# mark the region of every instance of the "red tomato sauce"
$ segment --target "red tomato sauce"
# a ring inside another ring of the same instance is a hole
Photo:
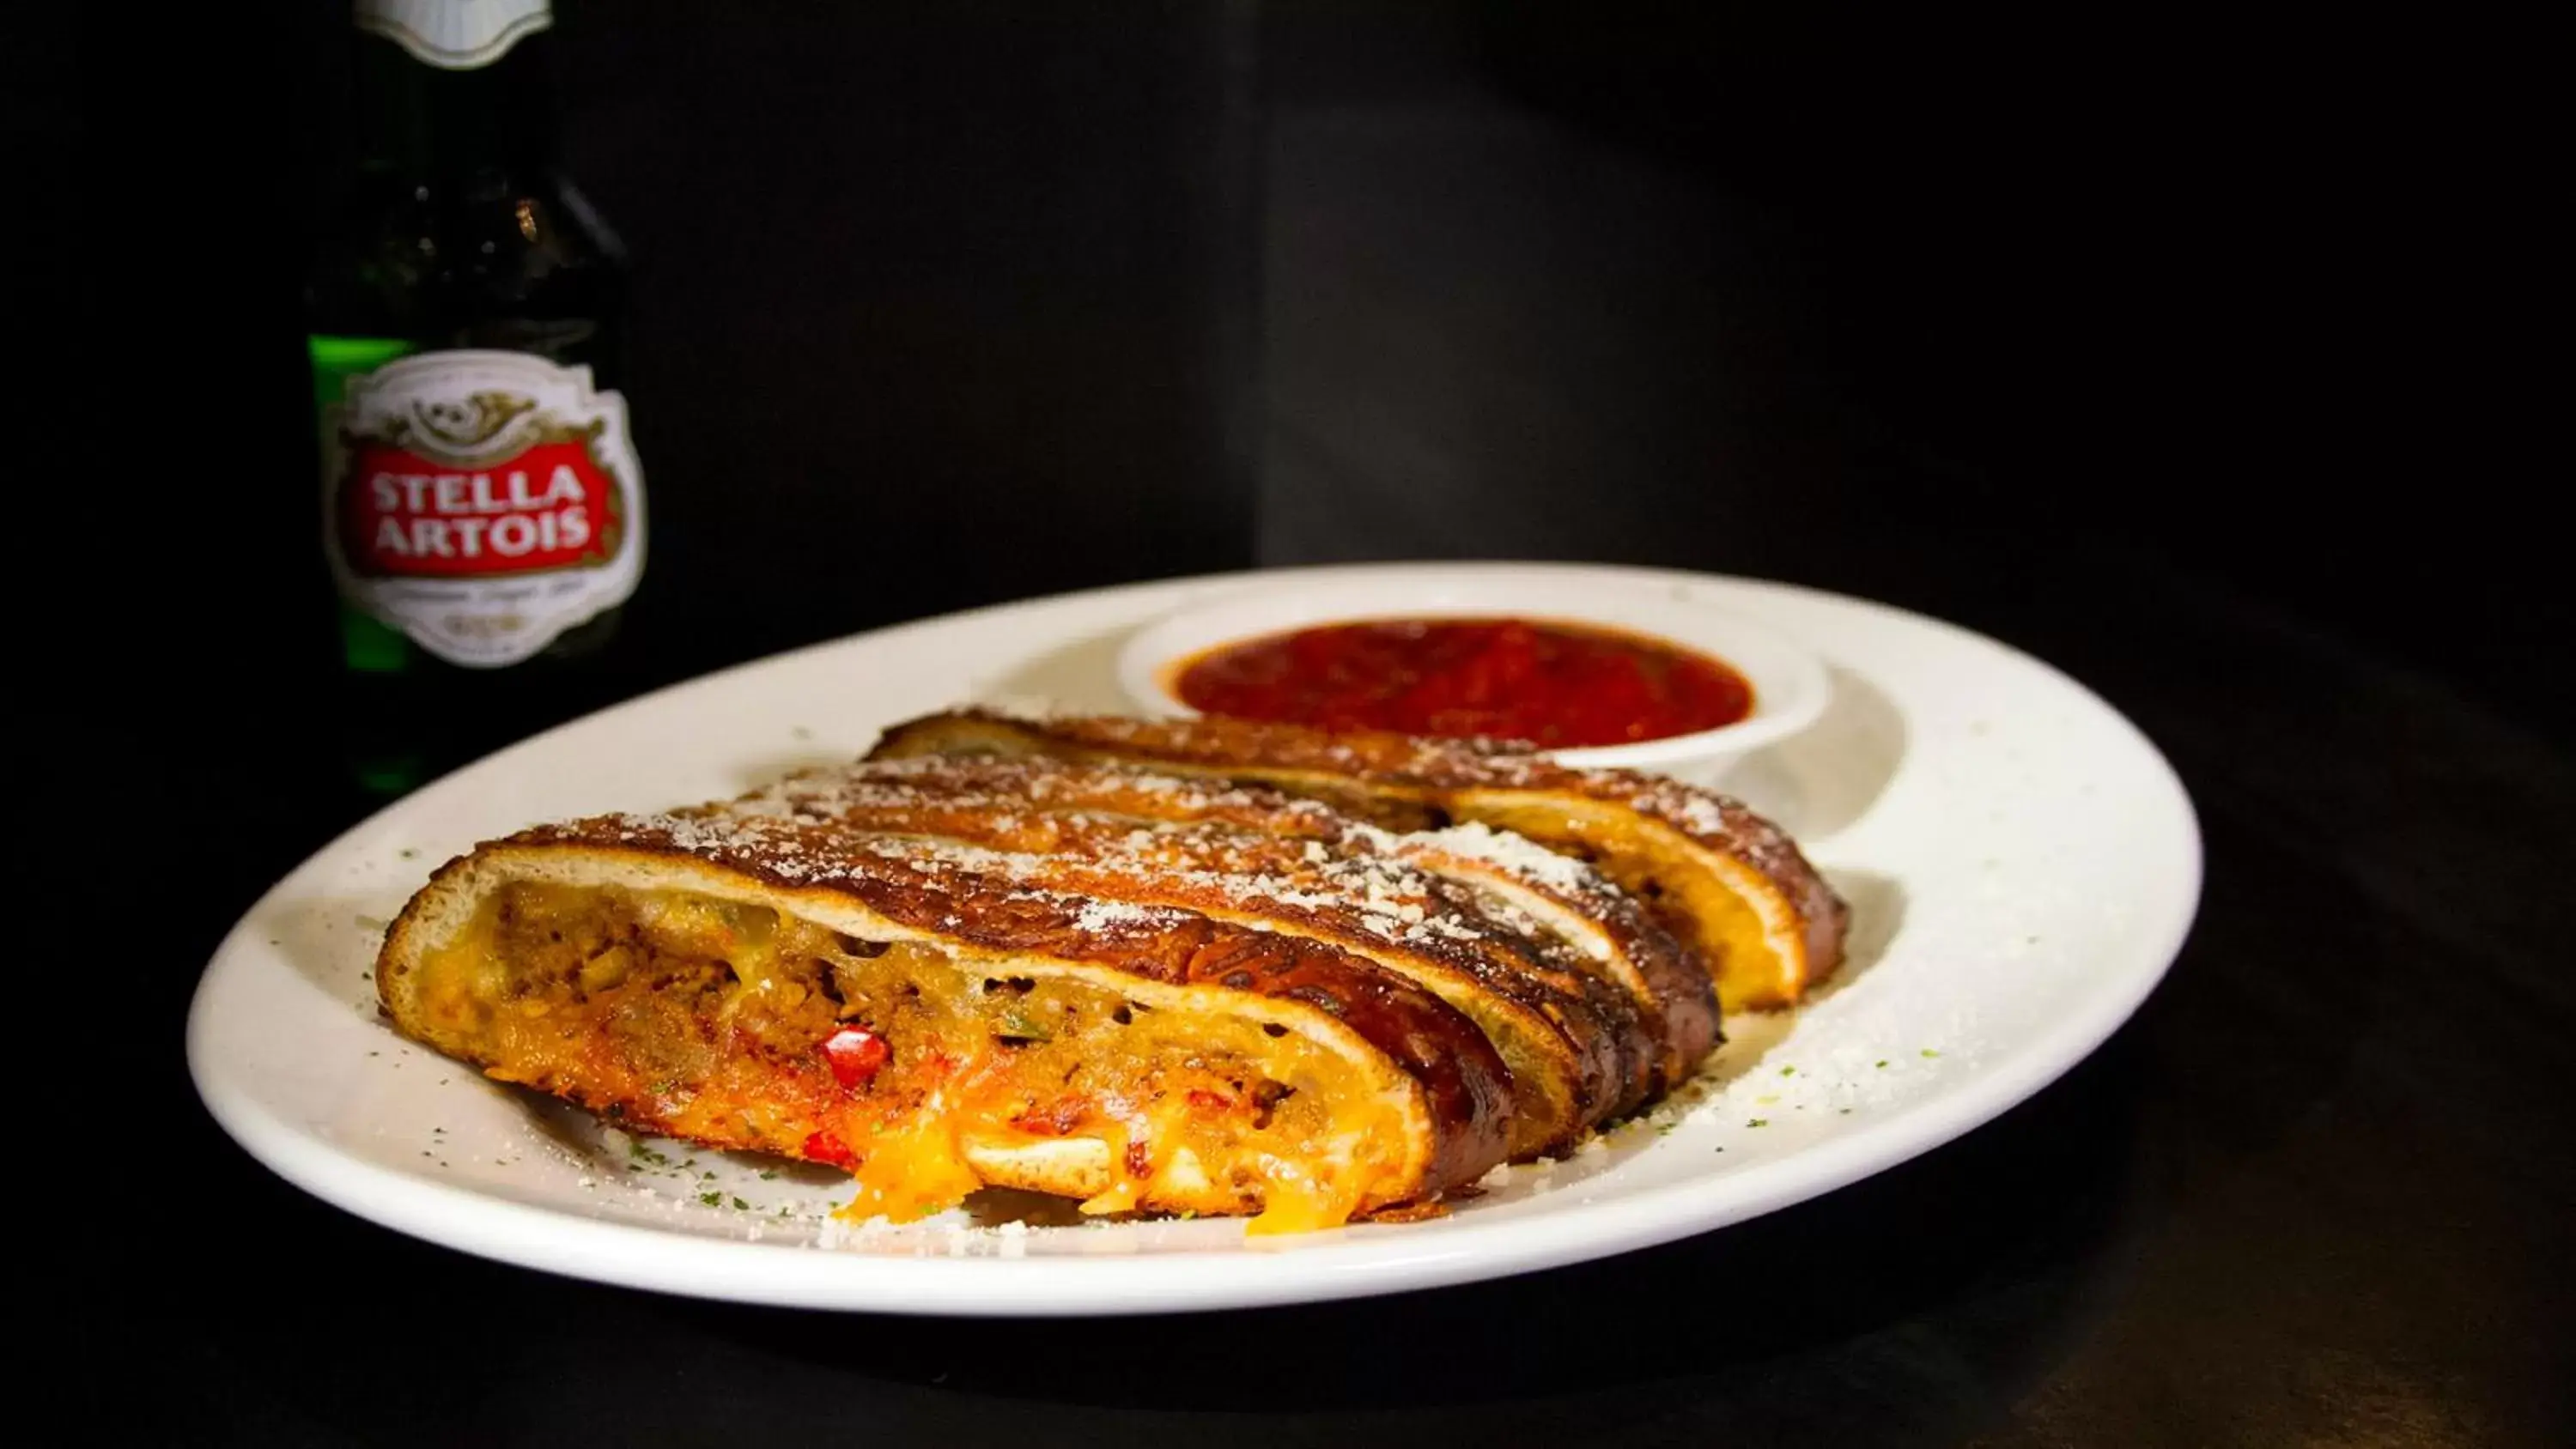
[[[1697,732],[1742,720],[1753,710],[1754,688],[1722,660],[1657,640],[1602,628],[1506,618],[1384,620],[1320,626],[1219,646],[1181,665],[1171,687],[1182,701],[1204,713],[1343,729],[1375,729],[1447,737],[1519,738],[1551,749],[1619,745]]]

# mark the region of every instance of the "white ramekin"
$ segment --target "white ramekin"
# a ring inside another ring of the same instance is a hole
[[[1444,578],[1428,572],[1418,579],[1360,581],[1317,578],[1252,586],[1185,607],[1142,628],[1127,640],[1116,661],[1119,682],[1136,707],[1155,718],[1196,715],[1174,692],[1175,676],[1189,660],[1217,646],[1317,625],[1382,619],[1500,617],[1608,627],[1716,656],[1741,673],[1753,687],[1754,709],[1745,719],[1711,730],[1625,745],[1562,749],[1546,753],[1569,766],[1631,768],[1692,777],[1710,765],[1786,738],[1815,721],[1830,693],[1827,672],[1816,657],[1772,629],[1711,606],[1657,591],[1610,588],[1577,580]]]

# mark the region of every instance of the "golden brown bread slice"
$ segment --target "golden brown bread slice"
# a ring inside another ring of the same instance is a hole
[[[378,965],[379,998],[398,1030],[495,1075],[580,1102],[637,1129],[848,1166],[861,1185],[853,1214],[919,1215],[990,1183],[1083,1198],[1087,1209],[1259,1213],[1256,1231],[1324,1227],[1388,1205],[1425,1203],[1501,1161],[1514,1109],[1508,1073],[1475,1024],[1409,981],[1325,942],[1234,926],[1190,911],[1087,899],[1033,878],[997,878],[895,841],[746,806],[670,815],[604,817],[522,832],[443,866],[393,923]]]
[[[886,848],[1007,881],[1050,884],[1110,902],[1189,908],[1215,919],[1332,943],[1411,979],[1477,1022],[1511,1070],[1518,1112],[1509,1141],[1516,1158],[1566,1147],[1595,1125],[1635,1108],[1659,1087],[1661,1024],[1593,957],[1497,895],[1474,893],[1386,852],[1340,848],[1214,822],[1163,822],[1068,808],[1080,786],[1104,773],[1055,761],[1017,770],[1019,793],[990,794],[979,780],[950,789],[939,776],[881,765],[811,773],[740,803],[892,840]]]
[[[1035,757],[919,756],[806,772],[762,793],[786,812],[869,829],[931,835],[1007,850],[1122,860],[1149,876],[1214,872],[1266,881],[1269,891],[1344,892],[1361,905],[1396,909],[1411,901],[1430,914],[1420,921],[1390,921],[1382,934],[1419,936],[1463,914],[1478,929],[1461,937],[1503,936],[1503,968],[1523,971],[1534,954],[1555,974],[1567,968],[1600,978],[1627,1005],[1584,1008],[1617,1024],[1627,1086],[1613,1110],[1623,1112],[1690,1077],[1718,1040],[1717,1007],[1706,967],[1612,883],[1582,863],[1479,825],[1400,835],[1352,819],[1322,804],[1264,788],[1171,776],[1140,767]],[[1550,984],[1533,1004],[1544,1010],[1565,990]],[[1452,999],[1473,1016],[1479,1003]]]
[[[1509,746],[1210,718],[1150,721],[1094,716],[1024,718],[980,709],[931,715],[888,729],[870,758],[893,759],[931,755],[1039,756],[1148,766],[1159,772],[1256,784],[1319,800],[1396,830],[1474,822],[1501,829],[1590,861],[1700,952],[1712,971],[1720,1003],[1729,1010],[1791,1005],[1840,964],[1849,910],[1782,830],[1735,800],[1656,777],[1621,771],[1571,769]]]

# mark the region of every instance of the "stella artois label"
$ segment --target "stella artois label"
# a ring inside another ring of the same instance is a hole
[[[459,350],[416,354],[344,378],[342,396],[323,413],[326,546],[343,598],[443,659],[465,666],[498,667],[527,659],[567,630],[627,600],[641,575],[644,538],[644,489],[619,393],[594,391],[590,371],[511,351]]]
[[[355,22],[362,30],[391,39],[420,62],[448,70],[475,69],[495,62],[523,37],[551,26],[549,0],[355,0]]]

